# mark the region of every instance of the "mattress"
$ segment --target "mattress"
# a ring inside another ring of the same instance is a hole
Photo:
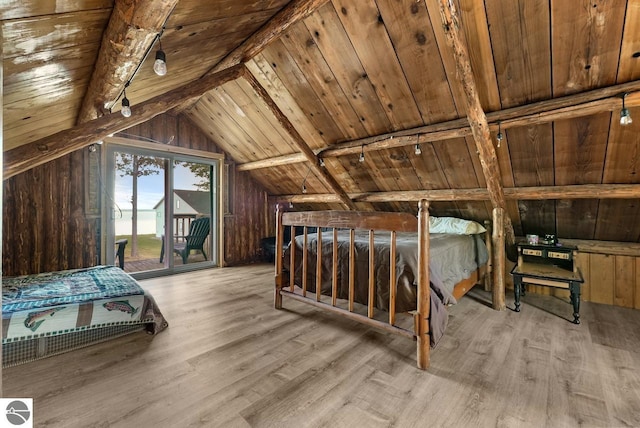
[[[10,345],[24,342],[26,347],[39,347],[37,354],[48,354],[45,348],[53,348],[40,339],[46,338],[56,338],[55,350],[61,351],[59,344],[67,341],[72,348],[144,328],[149,334],[156,334],[165,329],[168,324],[151,295],[141,288],[135,279],[117,267],[111,266],[98,266],[90,268],[70,270],[17,277],[3,278],[2,329],[3,358],[6,350],[23,353]],[[3,359],[3,364],[8,364],[16,358]]]

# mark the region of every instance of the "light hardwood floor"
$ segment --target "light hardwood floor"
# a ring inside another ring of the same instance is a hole
[[[378,331],[284,298],[284,311],[272,309],[273,267],[267,264],[244,267],[209,270],[141,282],[152,292],[171,326],[155,337],[139,333],[98,345],[3,371],[4,397],[33,397],[37,427],[135,427],[242,426],[447,427],[505,427],[640,426],[640,311],[582,303],[582,325],[571,325],[571,305],[556,298],[526,295],[521,312],[495,312],[485,304],[489,297],[478,290],[450,309],[449,328],[431,357],[431,367],[426,373],[415,368],[415,346],[412,340]],[[507,305],[513,307],[513,299],[508,296]]]

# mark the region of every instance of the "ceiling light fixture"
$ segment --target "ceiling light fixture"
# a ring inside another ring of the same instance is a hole
[[[319,164],[321,167],[325,167],[325,163],[323,159],[323,158],[320,157],[319,160]]]
[[[419,144],[416,144],[414,149],[415,155],[421,155],[422,153],[421,148]]]
[[[310,166],[303,180],[301,190],[303,194],[306,194],[307,192],[306,181],[311,171],[311,166]]]
[[[622,96],[622,108],[620,114],[620,124],[624,126],[628,125],[632,123],[632,119],[629,111],[627,107],[626,109],[625,103],[625,99],[628,94],[629,93],[624,93]]]
[[[127,118],[131,116],[132,112],[131,113],[130,103],[127,97],[126,96],[126,89],[129,85],[129,81],[128,80],[125,84],[125,88],[123,90],[122,106],[121,111],[122,116],[123,116]]]
[[[166,59],[166,55],[162,48],[161,39],[164,30],[164,26],[161,31],[157,36],[158,43],[160,48],[156,51],[155,60],[153,67],[154,71],[158,76],[162,76],[166,75],[167,71]]]
[[[364,163],[365,162],[364,145],[362,145],[361,153],[360,153],[359,157],[359,161],[360,163]]]
[[[503,135],[501,131],[501,123],[499,120],[498,125],[499,127],[497,135],[497,147],[499,148],[503,139]]]

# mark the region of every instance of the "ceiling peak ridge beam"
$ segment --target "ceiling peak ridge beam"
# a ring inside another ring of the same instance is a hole
[[[244,72],[244,65],[237,65],[150,99],[133,107],[133,114],[127,119],[117,112],[109,114],[35,141],[4,152],[4,173],[3,180],[83,148],[112,134],[129,128],[168,111],[183,102],[198,98],[204,93],[227,82],[238,79]]]
[[[608,112],[621,108],[620,94],[628,93],[625,103],[629,107],[640,106],[640,80],[598,89],[586,92],[505,109],[485,114],[492,130],[497,130],[499,121],[503,130],[524,126],[528,126]],[[365,152],[415,145],[415,137],[419,135],[420,143],[432,142],[464,137],[472,135],[469,123],[466,119],[456,119],[449,121],[407,129],[335,144],[317,151],[318,157],[327,158],[360,153],[363,145]],[[237,165],[238,170],[251,170],[300,162],[305,160],[301,155],[291,154]]]
[[[314,173],[336,194],[340,202],[348,208],[352,210],[357,210],[355,204],[336,180],[326,169],[320,165],[320,160],[306,142],[286,116],[271,98],[267,92],[248,69],[244,66],[244,78],[256,92],[284,129],[292,138],[296,146],[305,157]]]
[[[586,199],[635,199],[640,198],[640,184],[584,184],[580,185],[542,186],[503,188],[506,200],[563,200]],[[386,202],[415,202],[425,198],[431,202],[468,201],[484,201],[489,200],[489,191],[485,188],[471,188],[469,189],[441,189],[410,191],[372,192],[352,193],[348,196],[355,202],[381,203]],[[328,203],[339,202],[335,194],[305,194],[303,195],[275,195],[270,197],[278,202],[287,203]]]
[[[115,103],[127,81],[131,80],[136,69],[143,60],[149,48],[176,5],[179,0],[116,0],[108,25],[103,35],[98,55],[90,81],[85,94],[77,121],[78,125],[109,113],[106,103]]]

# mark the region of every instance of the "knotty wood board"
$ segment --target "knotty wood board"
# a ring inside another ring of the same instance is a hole
[[[503,108],[511,107],[550,98],[551,92],[550,12],[548,3],[531,2],[524,0],[513,1],[485,2],[486,10],[489,26],[495,66],[500,95]],[[514,140],[510,135],[510,143]],[[517,81],[512,80],[517,75]],[[520,48],[514,49],[514,45]]]
[[[640,202],[636,199],[617,199],[615,200],[600,200],[599,205],[595,236],[595,240],[612,241],[620,241],[635,242],[640,234],[640,222],[637,221],[640,216]],[[613,223],[617,226],[612,227]]]
[[[610,31],[610,28],[623,28],[626,2],[617,1],[607,2],[580,1],[576,3],[559,0],[551,0],[551,22],[553,70],[553,96],[560,96],[609,85],[614,84],[618,65],[620,44],[622,35],[620,31]]]
[[[347,138],[340,130],[331,117],[331,115],[316,95],[305,76],[280,40],[276,40],[267,47],[262,53],[263,57],[271,64],[273,70],[293,97],[298,105],[314,125],[316,132],[320,134],[329,143],[345,140]]]
[[[375,90],[369,79],[339,18],[337,13],[332,4],[327,4],[305,19],[305,24],[312,35],[317,46],[349,101],[360,121],[370,135],[378,135],[392,130],[391,124],[380,101],[376,95]]]
[[[278,75],[272,65],[263,54],[259,54],[245,64],[246,66],[269,94],[272,99],[289,120],[304,139],[307,144],[310,148],[315,149],[328,146],[326,137],[319,133],[314,123],[307,116],[305,112],[298,103],[294,93],[290,92]]]
[[[640,3],[634,2],[627,2],[622,41],[618,70],[617,81],[624,82],[640,78],[640,63],[633,55],[635,52],[640,51]]]
[[[590,289],[591,301],[597,303],[602,303],[610,305],[614,303],[614,290],[613,285],[615,282],[615,256],[596,254],[591,254],[590,257]]]
[[[615,267],[614,299],[613,304],[617,306],[632,308],[634,307],[635,272],[636,258],[627,256],[615,256]]]
[[[327,111],[331,112],[331,116],[344,137],[349,140],[362,138],[368,135],[364,127],[336,79],[309,31],[303,22],[300,22],[290,28],[284,36],[280,39],[304,75],[319,101],[325,106]]]
[[[440,61],[440,53],[424,2],[404,2],[382,1],[377,3],[381,15],[397,56],[423,120],[425,124],[440,122],[457,118],[456,109],[452,99],[451,92],[445,71]],[[438,20],[435,25],[440,25]]]
[[[590,258],[590,254],[586,253],[578,252],[574,262],[581,272],[583,276],[584,282],[581,287],[581,301],[591,301],[591,277]]]
[[[402,69],[399,63],[391,41],[382,20],[374,0],[363,0],[356,3],[343,0],[335,0],[333,4],[366,73],[394,129],[403,129],[424,124]],[[381,57],[386,59],[380,62]]]

